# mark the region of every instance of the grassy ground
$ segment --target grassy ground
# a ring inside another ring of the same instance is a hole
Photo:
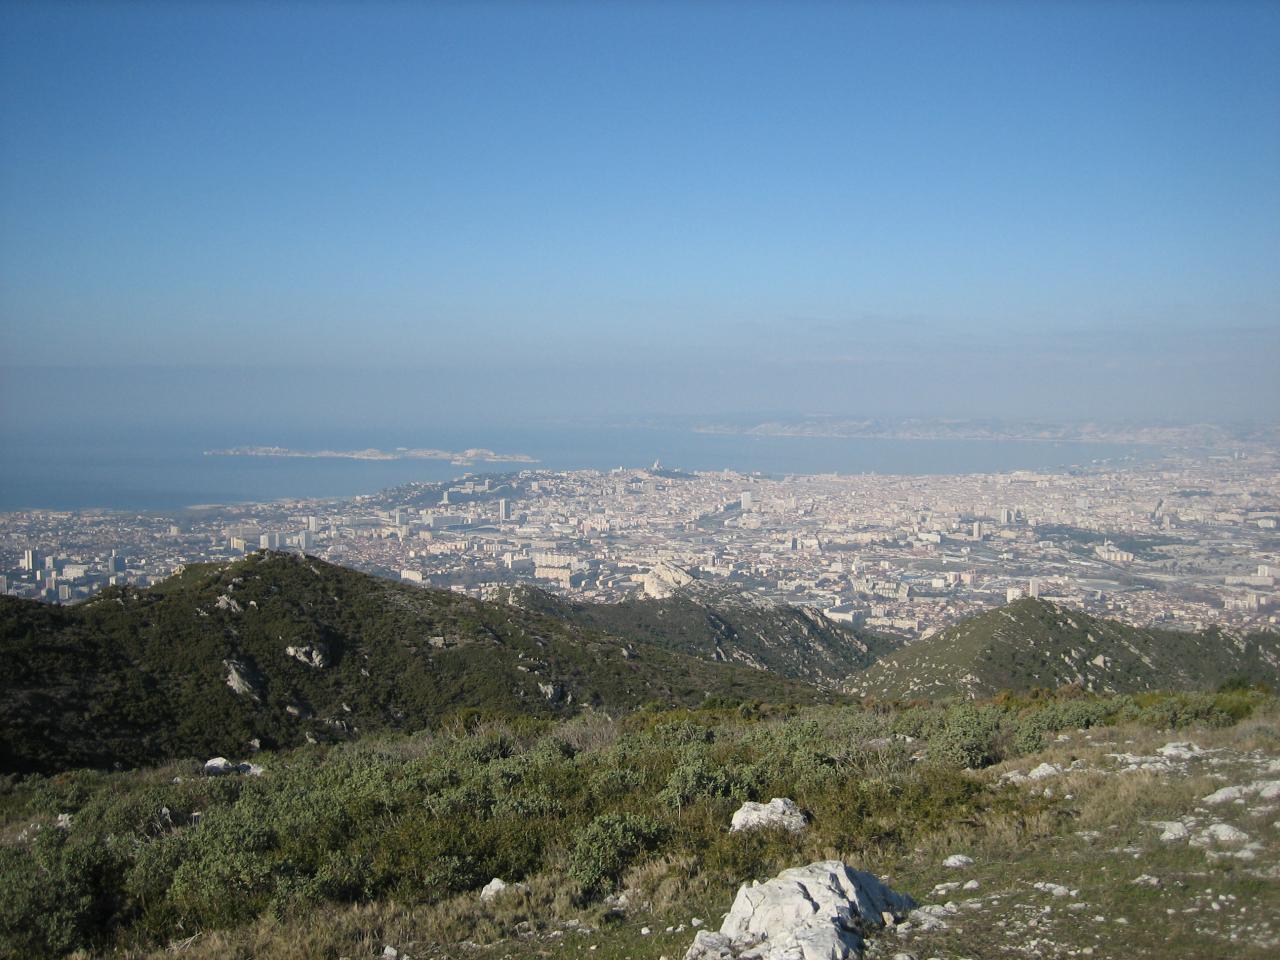
[[[476,742],[492,743],[495,731],[270,758],[262,785],[237,792],[225,781],[187,781],[205,792],[199,825],[156,824],[154,808],[189,771],[180,764],[145,773],[13,785],[3,798],[0,844],[10,855],[29,849],[33,829],[54,830],[58,807],[73,809],[69,835],[112,847],[139,817],[151,817],[148,839],[131,839],[135,865],[122,882],[139,900],[125,923],[73,956],[227,958],[375,958],[390,945],[401,957],[491,960],[570,956],[634,960],[681,957],[693,938],[695,918],[717,929],[741,882],[815,860],[837,858],[885,877],[938,915],[936,927],[915,918],[873,940],[872,956],[956,957],[1273,957],[1280,947],[1280,799],[1249,793],[1238,802],[1204,803],[1222,787],[1280,780],[1280,741],[1275,700],[1255,698],[1251,716],[1234,725],[1187,723],[1173,731],[1153,726],[1150,702],[1137,722],[1115,715],[1116,724],[1049,732],[1047,746],[968,772],[938,756],[955,750],[942,718],[969,728],[972,713],[929,710],[929,718],[832,707],[749,719],[726,712],[573,721],[556,731],[557,752],[541,737],[510,745],[509,756],[487,758]],[[373,896],[284,896],[300,884],[301,854],[280,841],[258,861],[234,846],[204,857],[200,880],[179,873],[166,889],[141,883],[136,865],[180,838],[210,846],[229,842],[225,827],[246,802],[270,817],[289,813],[298,789],[320,802],[309,814],[336,831],[325,805],[352,803],[364,816],[355,834],[317,833],[304,839],[336,850],[400,849],[389,863],[407,876]],[[493,835],[535,837],[538,853],[524,873],[505,872],[505,879],[524,883],[484,904],[475,882],[456,892],[432,855],[440,841],[426,827],[468,821],[454,810],[442,821],[418,816],[420,807],[491,780],[496,770],[506,778],[508,797],[476,796]],[[727,823],[742,793],[794,796],[813,818],[804,835],[728,834]],[[621,859],[608,845],[632,843],[632,834],[591,833],[600,816],[647,816],[662,829]],[[222,923],[194,920],[210,901],[230,917],[261,888],[263,863],[270,867],[274,892],[249,919]],[[1003,723],[989,732],[995,754],[1017,754],[1007,745],[1041,708],[1006,704]],[[424,777],[397,807],[379,777],[411,768]],[[924,727],[928,737],[871,746],[867,741],[905,726]],[[1041,780],[1001,782],[1044,763],[1062,768]],[[8,874],[0,914],[12,931],[15,882]],[[527,802],[554,783],[557,809],[536,811]],[[1236,828],[1238,834],[1196,845],[1214,823]],[[593,888],[583,884],[601,862],[618,869]],[[948,870],[941,862],[955,852],[973,857],[968,868]],[[1172,742],[1194,742],[1196,749],[1165,757],[1158,749]],[[733,772],[740,781],[698,781],[716,769]],[[1184,839],[1161,840],[1172,822],[1186,827]]]

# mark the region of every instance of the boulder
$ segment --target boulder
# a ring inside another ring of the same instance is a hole
[[[203,769],[206,776],[220,776],[229,774],[236,771],[237,767],[224,757],[219,756],[210,759],[205,763]]]
[[[967,867],[973,864],[973,859],[967,855],[961,854],[956,854],[946,857],[942,862],[942,866],[948,868],[962,868]]]
[[[885,926],[886,922],[906,915],[916,905],[910,897],[892,891],[874,875],[853,869],[835,859],[786,870],[767,882],[742,886],[718,934],[699,930],[684,960],[821,960],[854,960],[862,956],[866,935]]]
[[[480,899],[485,902],[490,902],[505,891],[511,890],[516,891],[528,891],[528,886],[523,883],[509,884],[496,877],[483,887],[480,893]]]
[[[764,828],[779,828],[794,832],[803,831],[807,826],[806,818],[796,803],[789,798],[773,798],[766,804],[747,802],[732,815],[731,831],[735,832]]]

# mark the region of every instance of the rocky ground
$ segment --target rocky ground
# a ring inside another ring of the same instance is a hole
[[[1274,728],[1248,727],[1224,732],[1198,731],[1193,739],[1165,740],[1147,733],[1134,737],[1103,729],[1065,735],[1037,765],[1020,764],[990,772],[1018,789],[1051,798],[1073,828],[1022,851],[985,843],[966,864],[914,874],[937,882],[923,895],[927,904],[873,944],[868,956],[959,957],[1273,957],[1280,949],[1280,762]]]
[[[867,958],[957,958],[1268,958],[1280,955],[1280,732],[1265,722],[1222,731],[1200,730],[1173,737],[1145,730],[1104,728],[1065,734],[1044,754],[981,772],[1025,794],[1049,799],[1051,813],[1030,828],[1031,839],[974,830],[961,823],[896,864],[854,864],[886,877],[893,889],[913,895],[921,906],[868,941]],[[577,956],[682,958],[699,923],[717,928],[727,903],[717,912],[663,911],[657,916],[635,908],[615,927],[512,942],[474,951],[479,957]]]
[[[1096,728],[1062,734],[1045,751],[970,774],[1006,790],[1020,818],[949,822],[921,836],[915,847],[857,861],[836,849],[816,850],[795,868],[816,860],[839,860],[877,877],[918,904],[866,938],[865,950],[871,960],[990,958],[1270,958],[1280,955],[1280,728],[1267,716],[1224,729],[1191,728],[1172,733],[1133,726]],[[287,933],[292,947],[277,955],[423,960],[454,957],[494,960],[573,956],[612,960],[683,960],[699,931],[718,931],[738,890],[686,882],[681,863],[667,859],[637,867],[624,877],[622,892],[583,909],[574,908],[563,891],[544,889],[541,879],[497,892],[482,906],[496,934],[483,943],[430,938],[457,914],[459,924],[473,924],[478,897],[462,897],[427,914],[380,904],[336,910],[312,931],[271,920],[244,931],[198,935],[149,956],[252,957],[268,944],[278,953]]]

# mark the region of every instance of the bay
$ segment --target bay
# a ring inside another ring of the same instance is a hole
[[[186,433],[139,431],[46,434],[31,432],[0,434],[0,510],[101,508],[134,511],[169,511],[196,504],[355,496],[412,481],[445,481],[465,474],[502,473],[526,469],[574,470],[647,467],[658,459],[667,467],[701,471],[725,469],[774,475],[823,473],[952,474],[1062,469],[1105,461],[1149,459],[1160,451],[1139,445],[1013,440],[922,440],[785,437],[699,433],[685,427],[638,425],[537,424],[515,425],[430,426],[419,429],[297,430],[258,437],[234,428]],[[207,450],[250,445],[279,446],[297,450],[426,447],[456,451],[476,447],[537,458],[537,463],[483,463],[463,467],[445,460],[373,460],[205,455]]]

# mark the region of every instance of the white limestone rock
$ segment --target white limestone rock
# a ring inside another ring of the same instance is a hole
[[[1240,846],[1247,843],[1250,839],[1247,833],[1229,824],[1223,823],[1212,823],[1190,841],[1195,846],[1221,845],[1226,846]]]
[[[285,648],[286,655],[308,666],[318,669],[323,669],[328,663],[327,649],[321,644],[310,644],[303,646],[289,646]]]
[[[527,885],[522,883],[509,884],[499,878],[495,877],[481,889],[480,896],[481,901],[486,902],[492,901],[501,894],[508,890],[517,891],[528,891]]]
[[[1159,748],[1156,752],[1160,755],[1170,759],[1183,760],[1189,760],[1206,752],[1196,744],[1189,742],[1171,742]]]
[[[971,857],[963,854],[953,854],[942,861],[942,867],[953,869],[964,868],[972,865],[974,861]]]
[[[789,798],[773,798],[766,804],[747,802],[732,815],[731,832],[735,832],[765,828],[779,828],[794,832],[803,831],[807,826],[806,818],[796,803]]]
[[[1030,771],[1026,776],[1027,780],[1037,781],[1053,777],[1059,775],[1063,772],[1063,768],[1058,765],[1045,762],[1041,764]]]
[[[259,700],[259,695],[252,674],[243,662],[233,659],[222,661],[228,672],[225,682],[236,694],[249,697],[254,700]]]
[[[862,955],[865,935],[884,926],[886,914],[891,919],[905,916],[916,904],[909,897],[894,892],[874,876],[833,860],[785,870],[770,881],[742,886],[718,934],[699,931],[684,960],[840,960],[855,960]]]
[[[1150,825],[1160,828],[1162,832],[1159,839],[1164,842],[1170,842],[1187,839],[1189,835],[1189,831],[1186,825],[1179,821],[1152,821]]]
[[[1079,892],[1056,883],[1044,881],[1033,882],[1033,887],[1038,890],[1049,894],[1055,897],[1077,896]]]
[[[224,594],[219,596],[214,606],[218,609],[228,611],[235,614],[241,613],[242,609],[238,602],[228,595]]]
[[[229,774],[236,771],[236,766],[231,763],[227,758],[219,756],[207,760],[203,769],[206,776],[220,776]]]
[[[685,960],[734,960],[735,956],[734,945],[730,938],[720,933],[700,929],[695,935],[694,941],[685,954]]]
[[[1239,786],[1230,786],[1221,788],[1205,797],[1200,802],[1207,805],[1217,805],[1243,798],[1246,794],[1246,788]]]

